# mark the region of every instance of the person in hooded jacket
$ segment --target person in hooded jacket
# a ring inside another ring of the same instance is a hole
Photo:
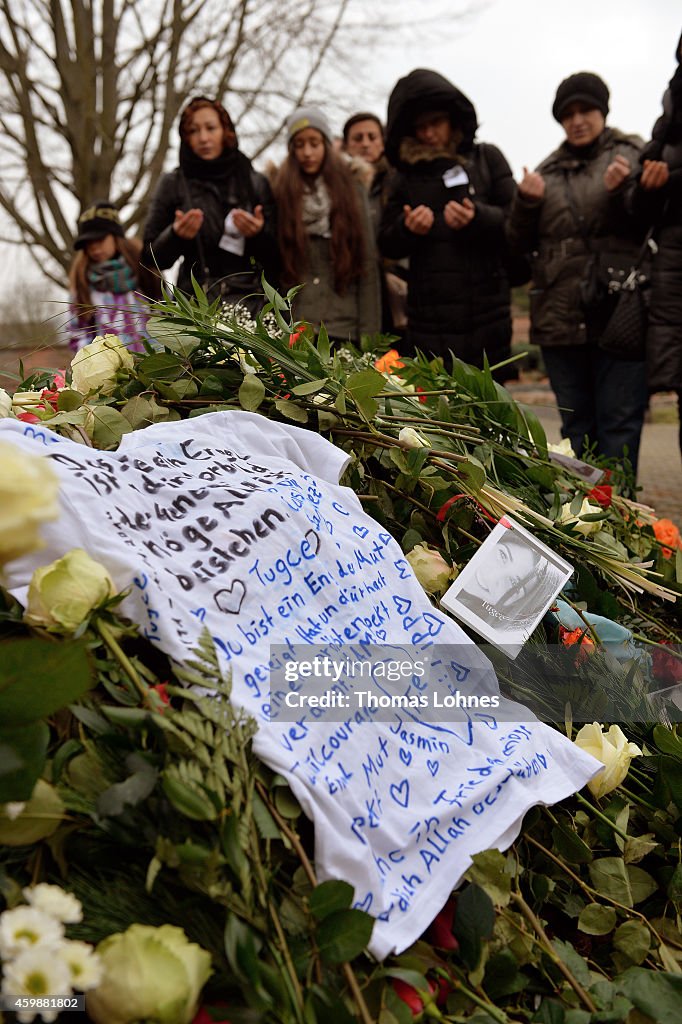
[[[612,298],[591,306],[585,304],[585,288],[591,262],[634,264],[639,251],[642,234],[626,206],[628,183],[636,169],[642,140],[606,125],[610,95],[606,83],[593,72],[579,72],[564,79],[557,89],[551,113],[564,130],[565,140],[532,172],[525,168],[509,222],[509,237],[512,248],[532,255],[532,287],[530,293],[530,341],[542,347],[543,358],[562,418],[562,432],[578,455],[596,445],[596,453],[622,460],[625,451],[635,474],[647,399],[643,362],[619,359],[599,347],[599,338],[613,309]]]
[[[177,284],[182,291],[192,295],[192,274],[212,299],[219,296],[232,304],[244,301],[253,313],[262,303],[260,292],[260,270],[271,280],[276,280],[278,265],[274,201],[267,178],[253,169],[250,161],[237,147],[237,135],[231,118],[220,102],[204,97],[195,97],[185,107],[180,116],[179,131],[181,140],[179,167],[162,177],[153,198],[144,230],[144,241],[148,264],[164,270],[181,258]]]
[[[416,349],[448,359],[451,350],[457,358],[481,367],[485,353],[491,365],[507,360],[511,353],[510,293],[505,250],[505,219],[514,197],[515,185],[509,164],[497,146],[475,142],[477,119],[473,103],[447,79],[432,70],[417,69],[398,81],[389,98],[386,138],[386,156],[396,170],[379,229],[379,248],[384,256],[394,259],[409,257],[407,312],[408,319],[407,348],[410,354]],[[494,372],[499,381],[517,376],[513,365]]]
[[[649,323],[646,342],[647,384],[649,392],[677,391],[680,419],[679,444],[682,453],[682,35],[676,49],[677,67],[663,98],[663,113],[654,126],[650,142],[645,146],[640,158],[641,168],[632,196],[632,208],[645,227],[654,227],[654,236],[658,250],[652,265]]]

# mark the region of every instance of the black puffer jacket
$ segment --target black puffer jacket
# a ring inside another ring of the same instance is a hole
[[[530,293],[531,342],[543,346],[567,346],[595,341],[604,324],[603,316],[592,323],[585,315],[581,301],[581,284],[588,262],[596,252],[616,256],[626,264],[635,260],[638,250],[636,226],[626,210],[626,186],[608,193],[603,180],[604,172],[617,155],[625,156],[634,172],[641,147],[641,139],[606,127],[591,145],[578,150],[565,142],[537,167],[545,182],[545,196],[540,202],[530,201],[519,194],[515,199],[508,227],[512,247],[521,253],[532,253],[533,286]]]
[[[444,77],[420,68],[398,82],[389,99],[386,153],[397,172],[383,213],[378,242],[382,255],[395,259],[409,257],[408,300],[408,345],[445,357],[449,349],[466,361],[481,366],[484,350],[491,364],[510,357],[511,328],[509,287],[506,271],[504,221],[516,191],[512,174],[504,155],[494,145],[473,143],[478,121],[471,101]],[[414,119],[422,112],[447,111],[458,138],[457,147],[442,153],[419,144],[413,136]],[[461,230],[452,230],[444,220],[443,209],[451,199],[460,202],[467,195],[477,208],[472,222]],[[428,234],[419,236],[405,228],[403,207],[429,206],[436,216]],[[462,184],[445,184],[460,168]],[[515,376],[514,368],[504,368],[502,380]]]
[[[655,233],[658,249],[653,265],[647,353],[648,384],[650,391],[682,390],[682,63],[673,76],[663,101],[664,112],[654,127],[651,141],[642,152],[642,159],[663,160],[668,164],[670,175],[667,185],[661,189],[645,192],[638,186],[634,193],[634,209],[644,225],[656,225]],[[678,49],[678,60],[682,49],[682,37]]]
[[[196,158],[182,159],[187,147],[183,144],[181,148],[181,166],[161,177],[152,201],[144,232],[145,252],[150,264],[166,270],[181,258],[182,262],[178,276],[178,288],[192,294],[191,271],[213,298],[219,292],[232,302],[246,294],[260,290],[260,274],[263,269],[268,280],[276,282],[278,273],[278,252],[276,238],[274,199],[267,179],[252,168],[247,158],[237,150],[230,165],[236,173],[210,176],[210,169],[201,165],[210,163]],[[253,238],[245,239],[244,254],[238,255],[219,247],[227,214],[234,208],[240,208],[252,213],[257,205],[262,205],[265,223],[263,230]],[[187,210],[198,207],[205,214],[198,238],[184,239],[174,233],[173,224],[176,209]]]

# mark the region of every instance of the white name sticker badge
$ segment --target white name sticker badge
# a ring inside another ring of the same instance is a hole
[[[452,188],[458,186],[467,185],[469,182],[469,178],[464,168],[460,165],[455,165],[445,171],[442,177],[443,182],[446,188]]]
[[[441,605],[512,659],[516,657],[531,634],[574,571],[572,566],[512,519],[504,515],[441,600]]]

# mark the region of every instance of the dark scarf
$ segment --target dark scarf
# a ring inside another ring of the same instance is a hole
[[[88,282],[92,289],[102,292],[107,292],[115,294],[121,294],[133,291],[137,288],[138,283],[135,275],[129,264],[121,255],[113,259],[90,265],[87,274]]]
[[[252,167],[248,158],[236,148],[225,148],[219,156],[210,160],[197,156],[185,142],[181,142],[179,164],[186,179],[199,180],[214,184],[224,196],[230,190],[235,193],[236,205],[253,208],[255,198],[251,179]]]

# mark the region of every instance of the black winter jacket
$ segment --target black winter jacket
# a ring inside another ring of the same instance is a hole
[[[647,346],[647,378],[650,391],[682,390],[682,63],[676,70],[663,100],[664,112],[654,127],[651,141],[642,152],[642,159],[663,160],[668,164],[670,175],[665,188],[645,192],[638,187],[634,191],[634,210],[645,226],[654,225],[658,251],[653,262]],[[678,54],[682,47],[681,39]]]
[[[389,101],[386,151],[397,170],[382,217],[378,243],[383,256],[397,259],[409,256],[408,297],[408,344],[429,353],[446,356],[450,349],[461,359],[481,366],[484,350],[491,365],[510,356],[511,327],[509,286],[505,266],[505,218],[516,191],[511,171],[503,154],[494,145],[473,143],[477,125],[474,107],[465,95],[437,73],[421,69],[398,81]],[[454,129],[461,134],[456,150],[443,153],[421,146],[412,135],[414,118],[421,112],[447,110]],[[461,230],[453,230],[444,222],[443,208],[452,198],[460,203],[467,194],[477,208],[472,222]],[[403,206],[429,206],[436,216],[428,234],[419,236],[405,228]],[[501,379],[515,376],[515,370],[506,367]],[[450,185],[454,172],[462,183]]]
[[[248,165],[246,158],[239,154],[246,167],[246,186],[236,177],[226,182],[188,176],[179,167],[161,177],[153,199],[144,231],[145,251],[151,266],[156,265],[162,270],[171,267],[178,259],[182,259],[178,277],[178,288],[192,294],[191,271],[213,298],[219,292],[232,302],[251,292],[261,290],[260,275],[262,269],[270,281],[277,281],[278,267],[274,199],[267,179]],[[246,241],[244,255],[238,255],[219,247],[227,214],[234,208],[242,208],[252,212],[257,205],[262,205],[265,223],[262,232]],[[176,209],[188,210],[197,207],[204,212],[204,220],[197,239],[184,239],[174,234],[173,225]]]

